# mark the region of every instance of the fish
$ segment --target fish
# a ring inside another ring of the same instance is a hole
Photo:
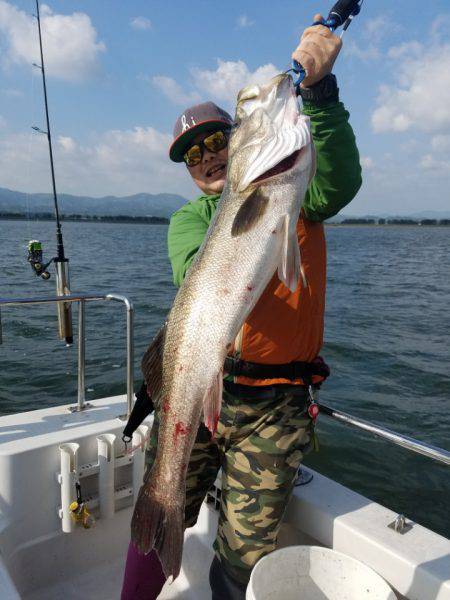
[[[181,567],[184,527],[185,483],[188,463],[199,425],[202,419],[213,436],[216,430],[221,408],[224,361],[245,321],[274,274],[292,291],[305,284],[297,235],[297,223],[306,191],[315,171],[315,153],[311,136],[309,118],[300,112],[291,76],[282,73],[264,84],[247,86],[238,93],[235,122],[229,140],[226,182],[215,214],[202,244],[177,294],[165,325],[156,336],[143,358],[142,369],[150,392],[159,409],[160,420],[156,458],[139,492],[131,524],[131,539],[140,552],[145,554],[155,548],[166,577],[177,578]]]

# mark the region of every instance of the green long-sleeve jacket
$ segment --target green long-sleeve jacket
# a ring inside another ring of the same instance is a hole
[[[312,221],[321,222],[335,215],[354,198],[361,184],[361,170],[358,152],[353,131],[348,121],[349,113],[341,102],[333,102],[320,106],[309,104],[304,105],[303,111],[310,117],[312,134],[317,156],[316,173],[307,191],[304,203],[304,210],[306,218]],[[221,195],[203,195],[188,203],[172,215],[168,232],[168,247],[175,285],[180,286],[191,263],[203,240]]]

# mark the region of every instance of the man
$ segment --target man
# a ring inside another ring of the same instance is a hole
[[[355,196],[361,184],[359,157],[347,112],[339,101],[337,84],[331,70],[342,42],[323,25],[307,28],[293,55],[308,71],[301,90],[305,114],[309,115],[317,156],[317,170],[306,195],[297,231],[307,286],[292,293],[274,276],[238,335],[226,370],[231,374],[224,382],[223,406],[214,440],[204,426],[200,427],[187,472],[185,522],[187,527],[194,524],[205,494],[222,467],[222,496],[218,532],[214,546],[215,556],[209,573],[213,600],[243,600],[251,570],[257,560],[275,548],[279,526],[292,491],[295,477],[303,455],[311,441],[313,422],[308,412],[307,384],[320,382],[326,373],[317,356],[322,345],[325,295],[325,242],[322,222],[335,214]],[[175,285],[180,286],[203,240],[225,184],[227,160],[227,140],[233,119],[224,111],[210,102],[188,108],[176,122],[170,158],[176,162],[185,162],[190,176],[204,194],[196,200],[188,203],[172,216],[168,233],[168,245]],[[156,598],[165,581],[155,551],[142,558],[130,544],[122,600]],[[158,418],[156,413],[148,458],[149,467],[156,453]],[[316,14],[315,21],[323,19]]]

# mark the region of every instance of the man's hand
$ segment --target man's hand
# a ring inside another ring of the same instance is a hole
[[[329,29],[330,28],[320,25],[310,27],[305,30],[301,38],[299,45],[293,53],[292,58],[298,61],[305,69],[307,74],[301,85],[303,87],[309,87],[313,85],[330,73],[342,46],[342,42],[340,38],[332,33]],[[315,14],[314,21],[322,20],[321,14]]]

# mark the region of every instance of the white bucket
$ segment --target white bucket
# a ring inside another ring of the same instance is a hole
[[[252,572],[246,593],[246,600],[396,600],[396,596],[383,578],[370,568],[357,560],[339,552],[327,548],[312,546],[294,546],[277,550],[258,561]]]

